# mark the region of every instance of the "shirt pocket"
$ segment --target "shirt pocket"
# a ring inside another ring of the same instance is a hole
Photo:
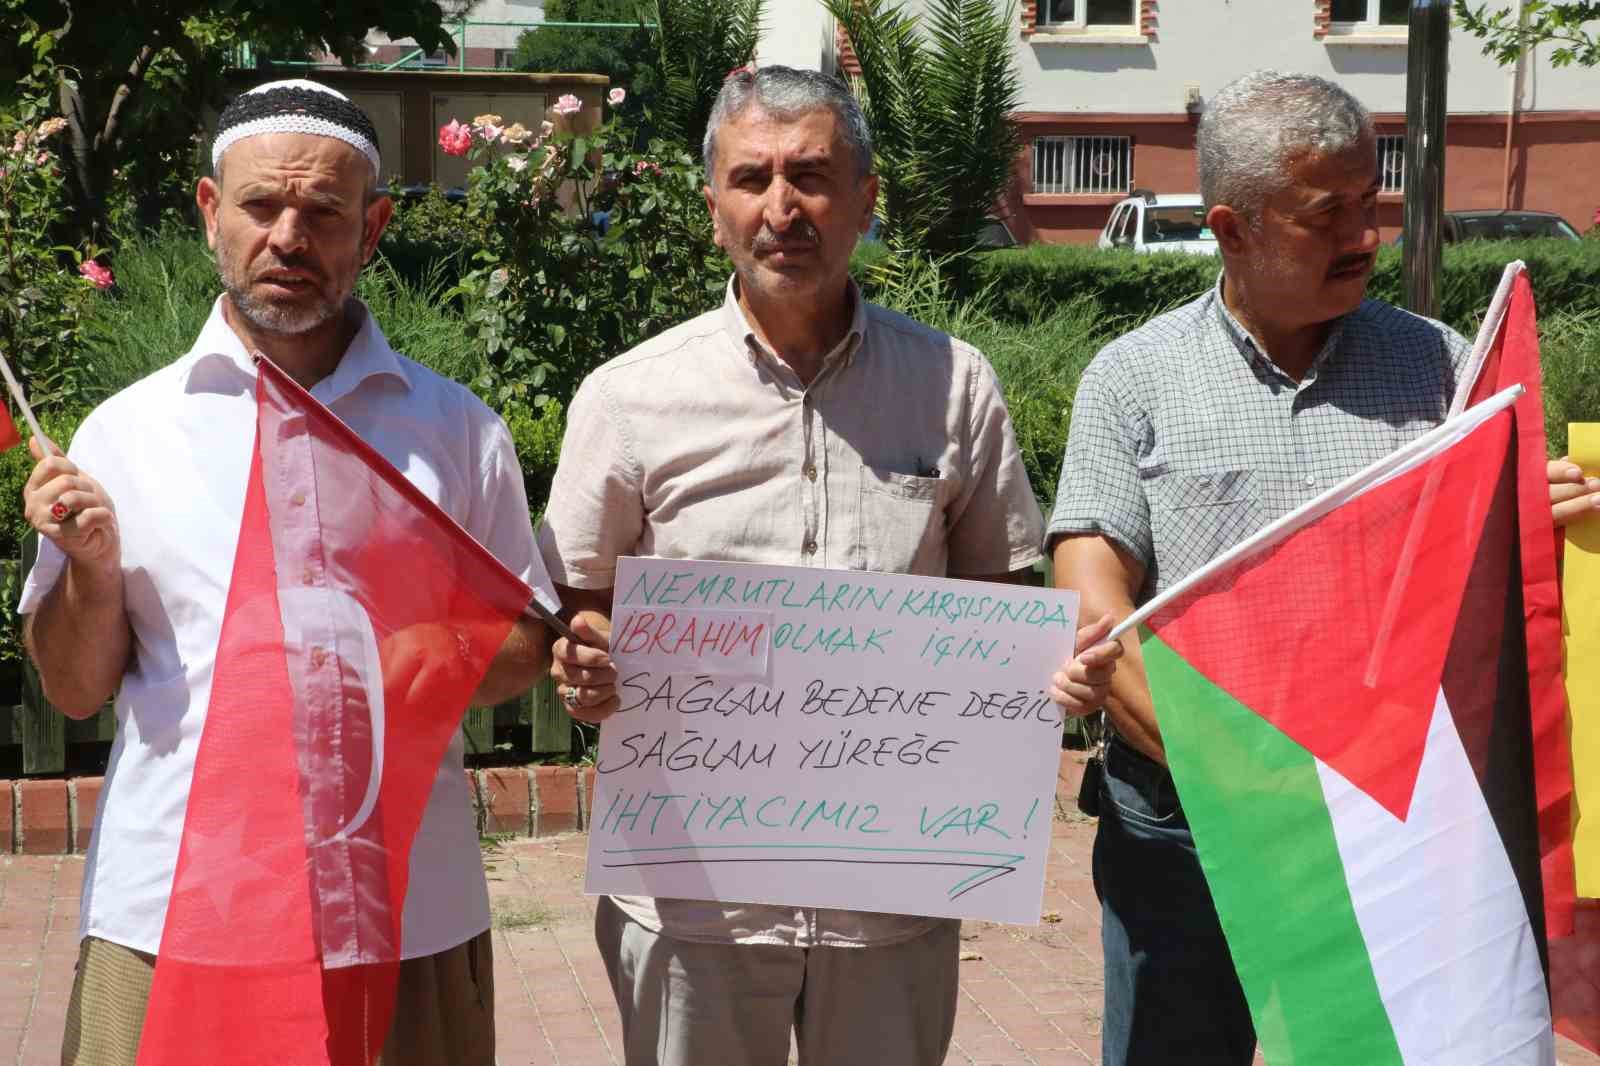
[[[947,553],[942,501],[946,483],[942,478],[913,476],[861,465],[855,542],[850,561],[852,568],[887,573],[943,574]]]
[[[1261,528],[1264,514],[1257,472],[1249,469],[1228,468],[1194,471],[1175,471],[1152,479],[1148,486],[1155,558],[1161,587],[1166,587],[1199,568]]]

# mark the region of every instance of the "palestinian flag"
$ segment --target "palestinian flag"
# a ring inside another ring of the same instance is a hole
[[[1580,751],[1562,676],[1562,608],[1555,557],[1564,539],[1558,532],[1552,544],[1544,463],[1547,449],[1541,406],[1529,400],[1519,402],[1517,424],[1518,492],[1523,515],[1519,528],[1525,655],[1519,662],[1504,656],[1514,645],[1503,643],[1499,672],[1520,683],[1515,690],[1500,689],[1506,701],[1521,693],[1519,670],[1526,673],[1526,702],[1502,705],[1501,712],[1527,717],[1532,739],[1532,786],[1537,813],[1549,952],[1550,985],[1557,1031],[1600,1053],[1600,901],[1576,876],[1575,848],[1584,782],[1595,780],[1597,751]],[[1536,397],[1540,392],[1540,363],[1534,299],[1523,262],[1508,263],[1487,314],[1452,410],[1461,410],[1509,384],[1522,384]],[[1526,802],[1528,782],[1517,780],[1508,784]],[[1485,639],[1484,649],[1495,647],[1494,639]]]
[[[1128,619],[1144,624],[1143,656],[1172,770],[1267,1060],[1273,1066],[1419,1064],[1447,1066],[1553,1063],[1550,933],[1571,929],[1571,869],[1546,842],[1559,808],[1570,814],[1570,758],[1561,733],[1543,728],[1564,714],[1560,689],[1530,678],[1543,656],[1544,584],[1524,565],[1525,547],[1537,538],[1553,553],[1537,390],[1514,386],[1476,405],[1226,554]],[[1507,377],[1508,362],[1487,380]]]

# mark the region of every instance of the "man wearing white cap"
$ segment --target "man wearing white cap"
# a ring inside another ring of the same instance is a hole
[[[190,352],[104,403],[85,420],[66,457],[42,455],[25,489],[26,514],[42,537],[39,558],[22,591],[26,639],[50,701],[73,718],[91,716],[114,692],[119,725],[85,868],[79,958],[62,1051],[63,1064],[133,1066],[176,862],[243,510],[255,424],[253,351],[259,351],[299,381],[527,583],[551,588],[534,543],[520,470],[506,426],[469,392],[394,352],[353,289],[394,209],[376,190],[381,158],[367,115],[342,95],[308,81],[275,82],[241,95],[221,114],[213,150],[214,177],[200,180],[196,195],[224,290]],[[441,764],[414,848],[404,922],[399,1002],[381,1063],[493,1066],[494,1036],[488,901],[459,735]],[[473,702],[497,703],[534,683],[545,665],[545,635],[525,621],[508,637]]]

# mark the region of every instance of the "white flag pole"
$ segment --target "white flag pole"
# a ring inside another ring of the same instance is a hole
[[[47,456],[52,452],[58,455],[64,454],[42,430],[7,360],[0,353],[0,372],[3,376],[7,389],[19,408],[32,434],[39,442]]]
[[[1462,413],[1486,361],[1489,351],[1500,332],[1516,277],[1526,270],[1524,261],[1516,260],[1507,264],[1484,318],[1447,415],[1453,417]]]

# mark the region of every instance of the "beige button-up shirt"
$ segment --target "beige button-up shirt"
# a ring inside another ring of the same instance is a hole
[[[611,589],[618,556],[633,555],[973,577],[1000,575],[1032,565],[1041,556],[1042,523],[994,372],[980,352],[956,339],[864,301],[852,285],[854,312],[849,332],[808,386],[758,339],[741,312],[732,280],[722,307],[672,329],[600,367],[583,382],[569,409],[566,435],[538,543],[554,581],[579,589]],[[645,927],[682,939],[800,946],[885,944],[920,934],[941,920],[912,916],[690,900],[620,897],[617,904]]]

